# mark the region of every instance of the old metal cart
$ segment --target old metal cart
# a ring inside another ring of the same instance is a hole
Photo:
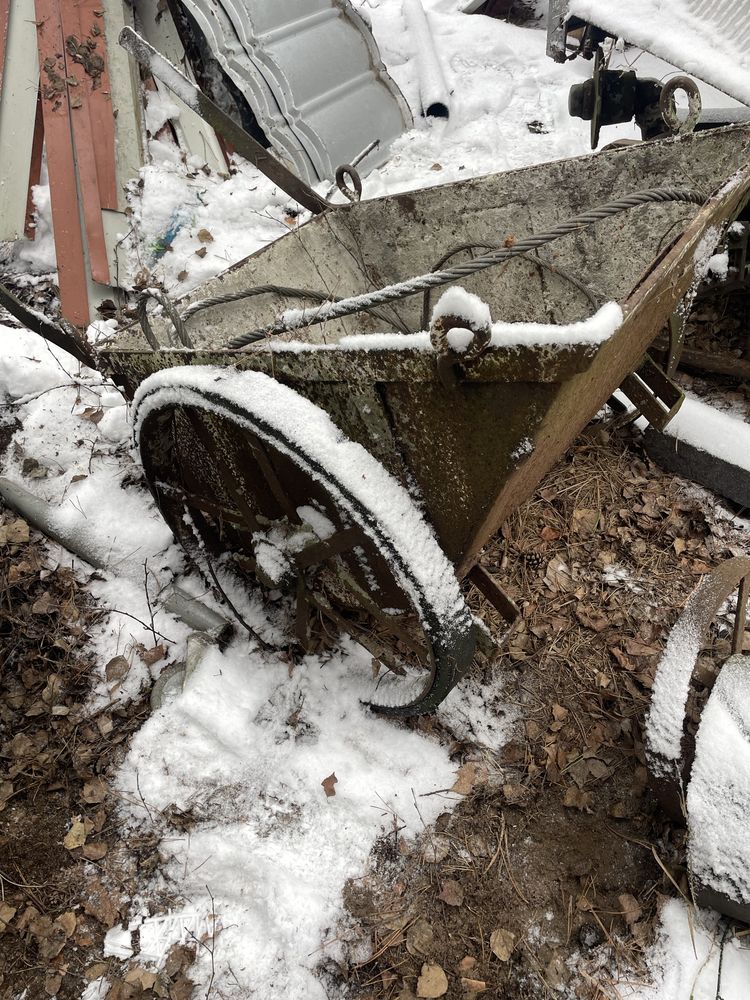
[[[174,305],[156,290],[157,311],[142,309],[142,331],[122,334],[96,358],[131,400],[143,466],[155,499],[177,538],[215,580],[218,560],[228,560],[268,590],[291,594],[296,642],[312,650],[324,632],[347,631],[387,668],[376,699],[397,715],[430,711],[443,699],[471,665],[482,628],[467,609],[465,589],[474,584],[507,620],[515,607],[477,560],[482,548],[621,384],[656,423],[665,422],[681,400],[668,378],[644,361],[647,349],[689,298],[726,226],[741,215],[750,196],[750,128],[739,126],[618,148],[599,154],[323,210],[317,216]],[[496,322],[491,329],[460,314],[433,316],[432,288],[455,283],[484,300]]]

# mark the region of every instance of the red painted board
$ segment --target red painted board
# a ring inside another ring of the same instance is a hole
[[[58,279],[63,317],[76,326],[85,326],[90,321],[84,248],[78,200],[75,161],[64,53],[64,44],[58,0],[35,0],[37,36],[41,80],[42,106],[53,224],[58,268]]]
[[[100,137],[94,133],[90,113],[92,89],[92,78],[87,68],[91,66],[91,59],[96,50],[91,51],[86,44],[82,44],[82,38],[78,4],[69,0],[58,3],[65,46],[64,55],[70,119],[72,125],[78,182],[87,239],[90,270],[94,280],[103,284],[109,284],[109,263],[103,225],[95,149]],[[84,52],[84,61],[77,55],[77,51]]]
[[[41,93],[38,93],[37,99],[29,175],[27,200],[24,231],[27,239],[33,239],[35,234],[35,228],[33,220],[34,208],[32,193],[32,187],[40,183],[44,141],[44,130]]]
[[[108,62],[107,41],[101,0],[77,0],[80,25],[79,41],[89,46],[93,59],[92,72],[85,74],[89,100],[89,115],[95,140],[94,148],[101,209],[118,210],[118,197],[115,144],[115,110],[112,105]],[[64,0],[64,6],[70,5],[71,0]]]

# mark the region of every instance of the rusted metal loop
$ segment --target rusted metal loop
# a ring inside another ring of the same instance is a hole
[[[489,326],[483,327],[470,327],[458,317],[439,317],[433,323],[430,329],[430,342],[436,353],[442,357],[449,357],[454,360],[461,360],[468,361],[477,358],[485,351],[491,340],[491,330]],[[454,329],[465,329],[472,334],[473,338],[464,351],[459,351],[453,348],[448,339],[448,333]]]
[[[147,299],[152,298],[159,303],[170,318],[177,337],[178,345],[192,350],[194,346],[188,333],[183,319],[167,295],[159,289],[153,288],[147,288],[143,292],[139,301],[139,319],[145,335],[153,349],[158,350],[159,346],[147,315]]]
[[[667,82],[661,90],[659,106],[662,117],[669,130],[674,134],[684,134],[693,131],[698,122],[702,109],[702,101],[698,86],[692,79],[684,75],[678,75]],[[688,113],[686,119],[682,120],[678,115],[674,96],[677,91],[683,91],[688,97]]]
[[[355,203],[359,202],[362,196],[363,186],[359,173],[353,165],[349,164],[345,164],[338,167],[335,174],[335,178],[336,184],[339,190],[350,202]],[[351,187],[347,182],[347,176],[351,183]]]

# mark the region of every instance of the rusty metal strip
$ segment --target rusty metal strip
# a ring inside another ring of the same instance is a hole
[[[476,563],[468,573],[467,578],[504,619],[507,623],[512,624],[516,621],[520,614],[519,608],[505,592],[492,575],[480,564]]]
[[[33,187],[40,183],[44,144],[44,129],[41,93],[39,92],[37,98],[28,185],[27,200],[24,227],[24,234],[30,241],[34,239],[36,229],[34,219],[35,206],[33,200]]]
[[[66,81],[68,85],[68,102],[73,133],[78,182],[87,240],[90,272],[95,281],[108,285],[110,280],[108,257],[102,217],[96,158],[96,148],[101,140],[99,136],[94,134],[90,112],[91,83],[86,67],[74,57],[74,53],[82,38],[79,5],[62,2],[59,7],[65,50]]]
[[[93,55],[100,57],[103,63],[100,73],[96,77],[84,76],[84,82],[88,95],[88,109],[92,132],[95,137],[94,148],[100,203],[101,209],[119,210],[115,146],[115,122],[110,83],[105,20],[103,16],[101,0],[78,0],[81,38],[97,42]]]
[[[732,640],[731,650],[733,654],[743,653],[743,643],[747,612],[748,600],[750,596],[750,573],[742,579],[739,587]]]
[[[63,316],[75,326],[86,326],[90,318],[83,237],[78,203],[75,158],[70,118],[69,93],[64,55],[64,42],[58,0],[35,0],[37,39],[41,78],[42,104],[54,232],[58,270],[58,279]]]
[[[4,70],[6,49],[10,16],[10,4],[11,0],[0,0],[0,95],[2,92],[3,74]]]

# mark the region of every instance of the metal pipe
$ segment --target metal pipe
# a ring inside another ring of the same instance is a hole
[[[422,114],[427,117],[435,117],[448,118],[450,113],[450,96],[438,57],[433,37],[421,0],[403,0],[403,10],[409,32],[416,45],[416,56]]]

